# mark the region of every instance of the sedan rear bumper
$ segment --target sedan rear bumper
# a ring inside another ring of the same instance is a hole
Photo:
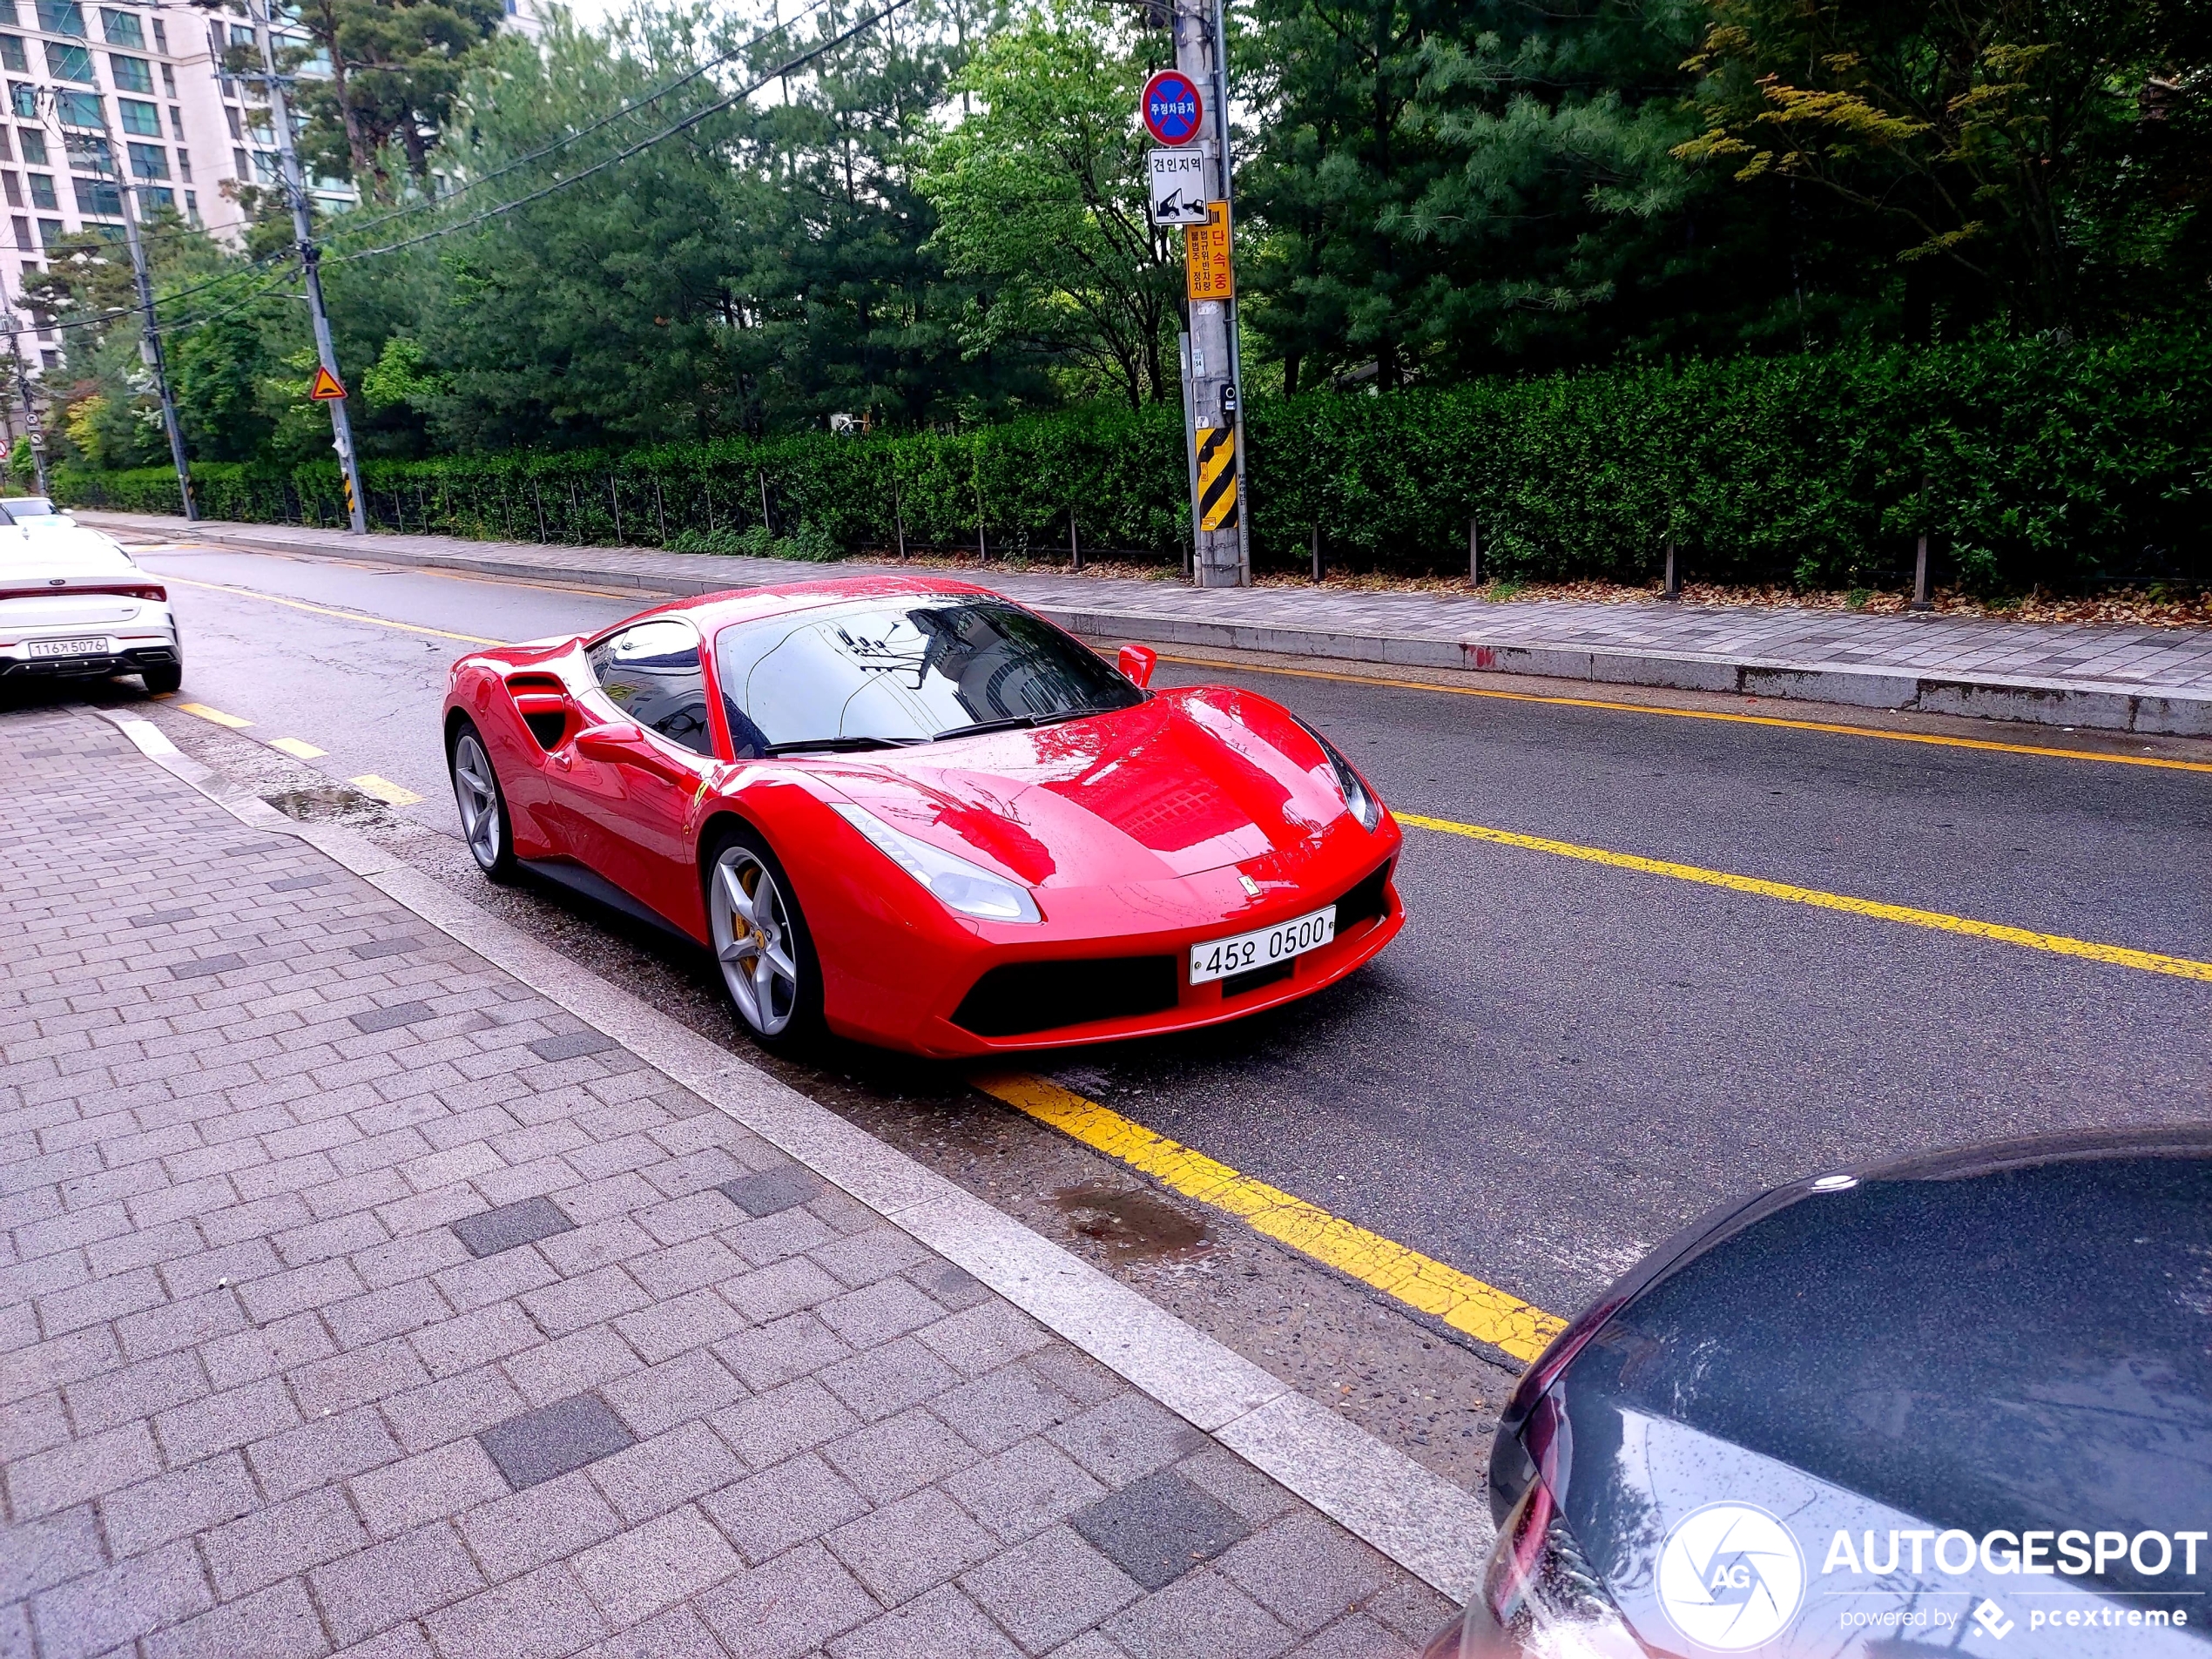
[[[142,644],[117,640],[106,652],[65,658],[28,657],[21,647],[0,648],[0,679],[62,678],[96,678],[176,665],[181,659],[173,644]]]

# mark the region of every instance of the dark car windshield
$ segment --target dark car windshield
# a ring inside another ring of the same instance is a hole
[[[1676,1420],[1944,1527],[2087,1529],[2127,1534],[2199,1524],[2212,1482],[2212,1160],[2134,1154],[2013,1167],[1939,1179],[1871,1179],[1851,1190],[1812,1196],[1754,1222],[1640,1296],[1577,1358],[1562,1379],[1580,1464],[1596,1460],[1615,1409]],[[2122,1588],[2141,1588],[2124,1558],[2097,1575]]]
[[[850,749],[922,742],[972,730],[1035,725],[1134,705],[1144,695],[1092,652],[1054,626],[1015,605],[996,599],[924,597],[840,604],[725,628],[715,643],[718,678],[736,753],[741,759],[813,747]]]

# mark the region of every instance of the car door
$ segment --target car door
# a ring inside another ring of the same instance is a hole
[[[585,653],[594,684],[584,696],[587,723],[570,740],[557,777],[583,835],[582,856],[603,876],[671,921],[697,932],[701,907],[689,828],[690,812],[715,763],[699,635],[687,621],[664,617],[635,624],[592,644]]]

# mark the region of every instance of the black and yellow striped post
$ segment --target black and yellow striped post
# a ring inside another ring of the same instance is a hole
[[[1230,423],[1216,426],[1199,425],[1196,434],[1199,527],[1206,532],[1234,529],[1238,526],[1238,475],[1235,424]]]

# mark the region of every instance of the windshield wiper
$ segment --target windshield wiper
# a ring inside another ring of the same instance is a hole
[[[936,732],[929,740],[933,742],[1009,730],[1033,728],[1082,718],[1111,711],[1096,707],[1080,707],[1049,712],[1040,712],[1013,716],[961,725]]]
[[[919,738],[893,738],[866,736],[819,738],[767,745],[762,751],[763,756],[771,757],[809,752],[851,752],[908,745],[926,741]]]

